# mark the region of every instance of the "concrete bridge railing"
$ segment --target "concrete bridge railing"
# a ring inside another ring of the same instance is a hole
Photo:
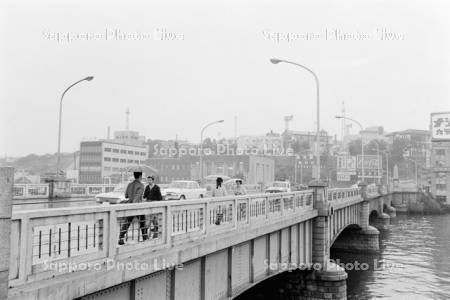
[[[84,270],[70,269],[70,265],[85,263],[98,263],[105,264],[108,258],[115,259],[135,255],[146,250],[162,252],[177,245],[188,244],[224,233],[240,232],[277,223],[281,220],[298,215],[302,212],[313,211],[313,193],[309,190],[298,192],[279,194],[269,194],[177,201],[166,201],[146,203],[63,208],[48,210],[21,211],[13,213],[11,228],[11,249],[9,275],[9,286],[17,290],[31,283],[57,277],[67,277],[70,273]],[[133,218],[124,236],[125,244],[118,247],[119,234],[123,224],[129,217]],[[138,217],[143,215],[147,217],[146,226],[150,232],[150,239],[144,240]],[[48,267],[53,263],[68,267],[55,270]]]

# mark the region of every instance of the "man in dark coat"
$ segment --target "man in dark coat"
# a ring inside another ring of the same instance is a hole
[[[142,199],[144,191],[144,186],[141,181],[142,177],[142,172],[135,172],[133,173],[135,180],[128,184],[124,197],[128,199],[127,203],[137,203],[142,202]],[[125,218],[125,223],[122,224],[119,236],[119,245],[123,245],[124,241],[123,239],[128,230],[129,226],[133,222],[134,216],[130,216]],[[139,226],[142,233],[143,240],[147,240],[148,236],[145,219],[145,215],[140,215],[136,217],[139,219]]]
[[[148,184],[145,189],[144,194],[144,199],[146,199],[146,201],[159,201],[163,200],[160,189],[160,187],[154,183],[154,177],[152,176],[148,176],[147,178]],[[150,217],[151,226],[152,238],[157,238],[158,236],[159,230],[159,226],[158,214],[151,214]]]
[[[160,187],[154,183],[154,177],[152,176],[148,176],[147,178],[148,184],[145,188],[144,194],[143,198],[147,200],[148,201],[159,201],[163,200],[162,197],[160,189]]]

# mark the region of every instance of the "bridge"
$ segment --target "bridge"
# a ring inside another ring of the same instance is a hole
[[[330,247],[341,248],[352,251],[379,251],[378,230],[369,225],[369,216],[376,214],[380,220],[395,216],[395,210],[391,205],[392,200],[381,187],[361,185],[357,188],[329,188],[321,182],[312,183],[308,190],[288,193],[251,195],[178,201],[166,201],[129,204],[91,206],[10,212],[10,204],[12,197],[12,168],[0,168],[1,202],[9,213],[2,215],[0,274],[1,281],[0,295],[9,299],[231,299],[268,278],[277,275],[283,265],[304,267],[310,271],[305,279],[307,283],[302,293],[304,299],[346,299],[346,273],[342,268],[330,262]],[[145,240],[138,217],[144,215],[150,222],[149,238]],[[118,245],[118,238],[121,230],[125,232],[123,245]],[[128,228],[123,230],[123,223],[132,220]]]

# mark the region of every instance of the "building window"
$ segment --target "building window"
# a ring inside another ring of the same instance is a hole
[[[435,154],[439,156],[445,156],[446,152],[445,149],[435,149]]]
[[[119,162],[119,159],[117,158],[112,158],[112,161],[115,162]]]
[[[145,152],[141,152],[141,156],[146,156],[146,153]]]
[[[139,155],[141,153],[137,151],[134,152],[135,155]]]
[[[133,155],[134,152],[132,151],[128,151],[128,154]]]
[[[110,148],[104,148],[104,151],[107,152],[111,152],[112,149]]]
[[[121,149],[123,150],[120,150],[121,155],[122,154],[126,154],[127,152],[128,151]]]
[[[446,184],[436,184],[436,190],[446,190]]]
[[[119,153],[119,149],[112,149],[112,152],[115,153]]]
[[[121,164],[122,163],[126,163],[126,159],[120,159]]]
[[[133,160],[132,159],[128,159],[127,163],[128,162],[129,163],[133,163]]]
[[[134,163],[139,164],[139,160],[134,160]]]
[[[104,161],[107,162],[111,161],[111,158],[109,157],[104,157]]]

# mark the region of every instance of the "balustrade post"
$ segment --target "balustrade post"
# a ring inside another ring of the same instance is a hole
[[[9,281],[10,249],[11,220],[12,214],[12,202],[13,192],[14,172],[14,168],[10,167],[1,167],[0,170],[0,299],[7,299],[8,295]]]
[[[233,219],[234,227],[236,230],[238,226],[237,216],[238,212],[237,205],[238,204],[237,199],[238,198],[234,197],[233,214],[232,213],[234,220]]]
[[[117,214],[115,209],[111,209],[109,212],[108,226],[107,231],[108,229],[108,258],[112,258],[116,255],[117,251],[117,247],[119,239],[119,234],[120,228],[118,228],[117,223]]]
[[[166,207],[165,213],[166,215],[165,220],[164,220],[166,224],[163,224],[166,226],[162,227],[165,229],[166,244],[170,247],[172,246],[172,232],[173,234],[172,221],[173,219],[171,205],[167,204]]]
[[[204,209],[204,213],[203,218],[204,216],[203,225],[204,226],[203,230],[205,237],[206,237],[208,233],[209,221],[210,214],[209,210],[210,208],[209,201],[205,201]]]
[[[320,264],[322,266],[322,270],[326,270],[329,262],[329,251],[330,247],[329,242],[329,217],[331,214],[330,204],[327,197],[327,185],[325,182],[315,181],[309,184],[309,188],[313,190],[313,207],[318,210],[318,217],[314,218],[313,225],[313,234],[312,238],[313,246],[313,253],[312,262]]]

